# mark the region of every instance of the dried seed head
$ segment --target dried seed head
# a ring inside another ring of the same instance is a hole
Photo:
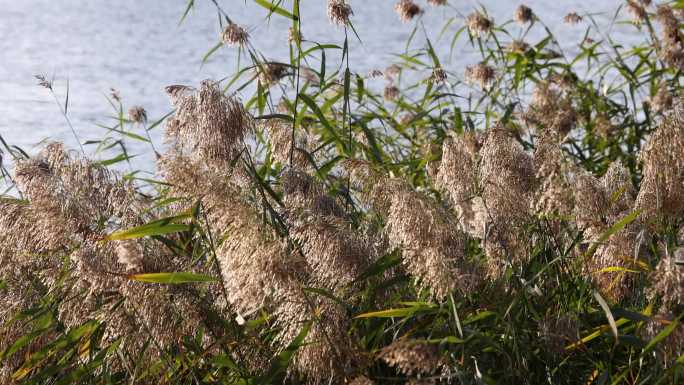
[[[432,5],[433,6],[442,6],[447,5],[447,0],[427,0],[428,4]]]
[[[110,88],[110,95],[112,98],[113,99],[118,102],[121,102],[121,98],[120,93],[119,91],[113,88]]]
[[[249,39],[249,35],[246,29],[243,27],[231,22],[229,22],[222,33],[221,38],[222,42],[230,46],[245,46]]]
[[[224,224],[223,231],[227,237],[217,251],[217,256],[221,269],[228,296],[229,302],[244,314],[272,303],[277,303],[276,299],[281,291],[288,290],[296,276],[304,270],[304,263],[288,255],[286,247],[276,237],[273,231],[260,223],[258,212],[244,203],[236,201],[226,203],[226,210],[222,214],[226,217],[221,220]]]
[[[98,221],[109,225],[110,221],[129,222],[137,218],[135,197],[130,184],[120,180],[104,167],[84,159],[72,158],[64,149],[61,143],[50,143],[37,157],[17,162],[15,172],[15,179],[19,188],[37,211],[49,218],[55,228],[70,227],[76,233],[84,237],[104,231]]]
[[[327,7],[327,14],[330,21],[336,25],[345,26],[349,24],[349,19],[353,14],[351,6],[347,4],[345,0],[328,0]]]
[[[244,145],[244,138],[253,128],[253,121],[240,102],[232,97],[225,96],[214,82],[207,80],[202,82],[199,92],[183,95],[175,102],[176,112],[174,117],[167,122],[166,136],[175,146],[177,151],[182,154],[184,150],[191,152],[194,157],[206,161],[212,161],[231,162]]]
[[[572,12],[567,14],[564,18],[564,22],[567,24],[573,25],[577,24],[581,22],[583,18],[575,12]]]
[[[369,79],[374,79],[379,78],[384,76],[383,72],[382,71],[377,69],[370,70],[366,77]]]
[[[673,251],[666,250],[666,251],[650,277],[650,281],[652,285],[649,291],[649,296],[653,299],[660,299],[667,310],[675,311],[679,304],[684,303],[684,266],[681,264],[684,259],[684,248],[680,247]]]
[[[301,347],[297,349],[291,364],[292,371],[306,377],[310,384],[335,383],[342,383],[342,379],[358,365],[357,359],[358,353],[349,335],[350,320],[344,309],[332,300],[321,296],[306,296],[301,289],[294,287],[280,295],[279,305],[275,311],[276,325],[282,330],[277,337],[278,349],[283,351],[297,336],[305,325],[311,322],[311,327]]]
[[[314,214],[304,218],[304,222],[295,226],[291,229],[292,238],[301,244],[301,249],[312,273],[312,283],[319,287],[327,288],[334,293],[349,287],[369,264],[368,257],[370,253],[363,240],[350,229],[349,223],[333,216],[322,216]]]
[[[258,78],[258,80],[263,87],[270,87],[276,85],[282,79],[288,75],[288,71],[290,67],[286,63],[272,62],[267,62],[263,63],[259,63],[255,68]]]
[[[543,131],[538,138],[534,154],[534,163],[536,168],[536,172],[535,176],[540,183],[535,199],[533,199],[535,212],[547,215],[558,214],[565,216],[572,214],[574,205],[574,199],[570,182],[569,171],[571,164],[566,158],[562,150],[560,140],[558,135],[552,131]]]
[[[269,119],[265,124],[265,128],[268,133],[271,145],[270,148],[273,159],[283,165],[290,165],[290,155],[292,155],[292,166],[301,169],[306,169],[311,166],[310,159],[311,157],[310,152],[309,139],[308,135],[296,131],[293,143],[292,138],[292,124],[280,119]]]
[[[498,126],[488,131],[480,152],[480,158],[479,179],[482,190],[482,198],[487,208],[487,212],[491,222],[491,236],[485,247],[492,265],[489,273],[495,276],[502,271],[498,268],[500,264],[507,261],[518,262],[527,257],[525,237],[521,233],[520,228],[530,219],[532,194],[536,187],[535,172],[532,158],[504,127]]]
[[[527,53],[530,49],[530,48],[529,44],[522,40],[514,40],[507,46],[507,50],[512,53],[521,54],[521,55]]]
[[[495,127],[488,132],[480,151],[481,162],[480,169],[480,179],[483,190],[483,196],[489,208],[490,214],[510,226],[517,220],[525,219],[528,215],[530,195],[535,186],[534,170],[532,157],[513,139],[508,131],[501,127]]]
[[[572,103],[572,99],[554,84],[548,81],[543,81],[538,83],[533,92],[532,101],[523,116],[524,120],[530,125],[535,126],[539,129],[547,129],[556,132],[562,140],[575,126],[577,121],[577,114]]]
[[[684,173],[684,161],[680,154],[684,153],[684,133],[682,129],[683,122],[682,117],[675,113],[670,113],[661,123],[659,128],[653,133],[639,155],[640,160],[643,164],[643,175],[635,209],[641,210],[641,219],[650,225],[663,220],[671,220],[679,217],[684,209],[684,187],[682,180]]]
[[[668,88],[666,84],[661,84],[658,88],[656,93],[650,98],[649,102],[651,109],[657,112],[662,113],[671,108],[673,104],[673,97]]]
[[[375,383],[367,377],[363,375],[362,375],[353,379],[349,384],[350,385],[375,385]]]
[[[37,74],[39,75],[34,75],[37,80],[39,81],[38,85],[45,88],[52,90],[52,80],[47,80],[46,76],[41,74]]]
[[[493,25],[492,21],[479,11],[475,11],[469,15],[466,19],[466,24],[471,35],[478,37],[486,36],[490,32]]]
[[[658,343],[656,348],[658,361],[665,367],[672,365],[673,361],[679,357],[684,346],[684,327],[679,323],[669,333],[667,337]],[[661,309],[656,315],[652,316],[646,324],[644,335],[644,340],[652,340],[674,322],[677,317],[670,311]]]
[[[632,15],[632,19],[635,24],[640,25],[646,19],[647,15],[645,8],[640,4],[633,0],[627,0],[627,8],[628,12]]]
[[[473,66],[467,66],[465,72],[465,76],[467,80],[473,83],[478,83],[483,88],[490,84],[494,79],[496,73],[493,67],[489,66],[484,61],[478,64]]]
[[[378,357],[405,375],[419,375],[432,374],[439,370],[443,365],[437,349],[435,345],[430,344],[423,340],[411,339],[399,339],[381,350]]]
[[[531,8],[530,8],[525,5],[520,5],[516,10],[514,16],[515,21],[519,23],[520,24],[524,24],[532,22],[534,17],[534,14]]]
[[[116,245],[116,251],[118,262],[126,266],[126,269],[130,271],[138,271],[142,269],[143,265],[143,255],[139,245],[135,241],[129,240],[124,241],[118,241]]]
[[[297,29],[296,29],[291,26],[288,29],[288,42],[293,43],[301,42],[303,38],[301,32]]]
[[[441,68],[435,68],[432,73],[430,79],[433,81],[437,83],[442,83],[446,82],[447,78],[447,73]]]
[[[146,123],[147,121],[147,113],[145,109],[143,107],[139,106],[134,106],[129,109],[128,114],[130,120],[135,123]]]
[[[384,185],[393,185],[386,227],[389,242],[391,246],[402,250],[404,263],[409,273],[416,277],[422,287],[430,289],[433,296],[439,300],[445,299],[447,295],[457,289],[467,293],[478,285],[480,281],[479,267],[465,259],[465,237],[451,216],[430,199],[415,191],[409,186],[396,182],[387,181]]]
[[[385,77],[388,81],[393,82],[401,73],[402,69],[399,65],[395,64],[392,64],[385,69],[384,73]]]
[[[390,101],[395,101],[399,98],[401,93],[398,87],[395,86],[391,84],[390,84],[385,87],[384,92],[384,96],[385,100]]]
[[[459,219],[464,230],[469,234],[477,238],[483,238],[485,229],[485,213],[483,209],[482,202],[477,196],[478,173],[477,169],[478,155],[478,144],[474,133],[467,133],[464,135],[446,139],[443,144],[441,162],[435,180],[436,185],[447,192],[460,214]]]
[[[423,13],[423,11],[416,3],[411,0],[400,0],[395,5],[394,9],[399,15],[401,21],[405,23],[411,21],[414,17]]]

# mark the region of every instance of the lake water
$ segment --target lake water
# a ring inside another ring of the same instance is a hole
[[[151,121],[170,111],[169,101],[162,88],[170,84],[196,84],[207,78],[218,79],[233,73],[237,60],[235,48],[222,48],[202,67],[201,58],[217,41],[220,32],[215,7],[209,0],[195,0],[196,5],[183,23],[178,24],[188,0],[0,0],[0,134],[8,141],[32,152],[40,141],[47,138],[65,141],[71,148],[77,145],[54,100],[47,90],[36,85],[35,74],[44,74],[55,79],[54,88],[60,99],[64,100],[67,78],[69,82],[69,117],[82,140],[97,139],[105,132],[96,124],[112,122],[107,118],[113,111],[105,98],[111,88],[118,89],[126,106],[140,105],[147,109]],[[392,62],[392,54],[401,52],[414,24],[401,24],[393,10],[394,0],[350,0],[355,13],[352,19],[362,40],[352,42],[350,70],[365,73],[374,68],[383,68]],[[217,0],[236,22],[249,27],[252,44],[270,59],[288,61],[287,36],[288,21],[281,17],[265,20],[267,12],[249,0]],[[524,2],[533,9],[570,50],[582,40],[586,25],[569,26],[562,23],[562,17],[570,11],[600,13],[597,18],[605,21],[621,2],[616,0],[531,0]],[[519,2],[498,0],[463,1],[451,0],[452,7],[428,7],[422,18],[433,41],[449,17],[468,14],[481,3],[498,23],[510,19]],[[327,21],[325,0],[302,0],[303,34],[306,39],[341,44],[344,36],[342,30]],[[473,64],[476,56],[461,44],[453,60],[442,63],[446,69],[462,74],[464,66]],[[158,141],[161,128],[153,134]],[[442,48],[441,53],[447,59],[447,50]],[[448,40],[438,45],[448,48]],[[452,29],[462,26],[461,20]],[[641,38],[628,35],[626,39]]]

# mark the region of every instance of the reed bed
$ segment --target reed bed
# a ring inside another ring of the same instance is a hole
[[[82,142],[94,156],[50,142],[34,157],[2,140],[1,175],[9,189],[0,202],[0,378],[2,384],[590,384],[667,384],[683,382],[684,336],[684,102],[679,95],[684,55],[679,4],[626,1],[609,23],[635,29],[643,42],[627,46],[614,42],[591,14],[568,13],[563,22],[584,26],[586,32],[570,56],[532,9],[522,4],[505,23],[496,23],[483,8],[462,16],[446,1],[402,0],[389,5],[423,47],[406,51],[385,68],[362,74],[353,72],[348,47],[357,43],[352,2],[338,0],[305,5],[326,7],[331,27],[346,31],[344,43],[326,44],[305,39],[299,1],[254,1],[253,7],[267,7],[270,16],[289,19],[290,62],[273,62],[250,43],[250,32],[215,2],[222,32],[204,60],[220,49],[240,50],[241,70],[222,80],[166,87],[173,113],[153,122],[141,106],[130,106],[115,92],[109,99],[118,117],[104,139]],[[450,16],[440,34],[455,51],[463,47],[479,52],[479,58],[466,68],[451,68],[428,38],[421,17],[437,8]],[[153,177],[130,168],[127,142],[147,143],[157,162]],[[164,128],[164,143],[155,144],[150,131]],[[56,84],[40,76],[39,84],[50,92]],[[326,62],[326,52],[337,52],[341,62]]]

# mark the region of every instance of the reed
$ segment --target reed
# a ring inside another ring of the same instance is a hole
[[[269,16],[289,19],[290,62],[275,62],[253,46],[248,31],[215,2],[222,32],[204,60],[220,49],[240,50],[247,58],[235,75],[193,86],[167,86],[172,113],[153,121],[142,106],[130,106],[114,91],[109,100],[117,115],[105,138],[81,143],[92,156],[51,143],[34,157],[0,139],[0,177],[9,188],[0,200],[0,380],[4,384],[483,384],[666,384],[683,382],[684,314],[684,102],[680,97],[684,44],[680,30],[682,13],[678,4],[627,1],[610,22],[628,26],[643,36],[642,43],[626,46],[612,41],[591,14],[569,13],[563,21],[586,28],[574,55],[567,54],[532,8],[521,5],[508,21],[498,24],[482,8],[461,16],[445,1],[399,1],[393,6],[414,40],[424,39],[424,46],[397,55],[397,61],[366,75],[354,72],[348,46],[357,43],[352,3],[342,0],[306,5],[326,7],[331,27],[345,29],[342,45],[307,40],[297,1],[255,0],[253,6],[269,9]],[[468,68],[453,68],[428,37],[421,16],[437,10],[450,15],[441,33],[454,51],[468,46],[480,55]],[[132,169],[126,143],[133,140],[149,144],[156,161],[153,177]],[[164,127],[164,144],[155,146],[150,131]],[[341,63],[326,63],[332,50],[341,53]],[[39,76],[40,84],[51,92],[56,83]],[[531,31],[544,36],[533,41]]]

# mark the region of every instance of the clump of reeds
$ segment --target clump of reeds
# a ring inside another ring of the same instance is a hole
[[[14,194],[0,197],[0,383],[63,383],[347,383],[360,385],[390,383],[565,383],[638,379],[672,382],[681,368],[684,240],[684,143],[680,77],[682,43],[679,14],[672,6],[628,1],[625,15],[649,42],[627,49],[608,40],[577,42],[581,56],[568,57],[531,8],[521,5],[511,17],[516,23],[498,25],[481,9],[465,17],[466,39],[448,25],[443,32],[479,51],[478,64],[459,70],[440,58],[437,44],[402,55],[384,70],[358,75],[348,60],[348,36],[340,69],[307,67],[334,46],[302,40],[300,10],[273,3],[270,17],[287,17],[291,62],[267,61],[249,41],[249,33],[216,4],[225,24],[220,41],[250,53],[248,61],[229,82],[206,80],[196,87],[175,85],[166,88],[175,112],[166,118],[163,151],[155,149],[148,131],[160,125],[139,105],[126,109],[119,94],[110,97],[119,117],[103,143],[138,140],[151,144],[157,170],[146,177],[106,166],[130,158],[126,152],[101,162],[52,142],[32,157],[0,140],[2,161],[14,164],[10,173],[0,161],[0,173]],[[351,5],[345,0],[327,1],[329,21],[353,32]],[[404,0],[393,6],[404,23],[435,9]],[[564,21],[574,25],[594,16],[572,13]],[[545,38],[536,42],[525,32],[539,27]],[[39,76],[40,85],[53,92],[55,81]],[[445,6],[447,1],[428,0],[428,5]],[[588,35],[599,36],[591,22]],[[589,69],[576,66],[587,59]],[[376,88],[372,79],[385,78]]]

